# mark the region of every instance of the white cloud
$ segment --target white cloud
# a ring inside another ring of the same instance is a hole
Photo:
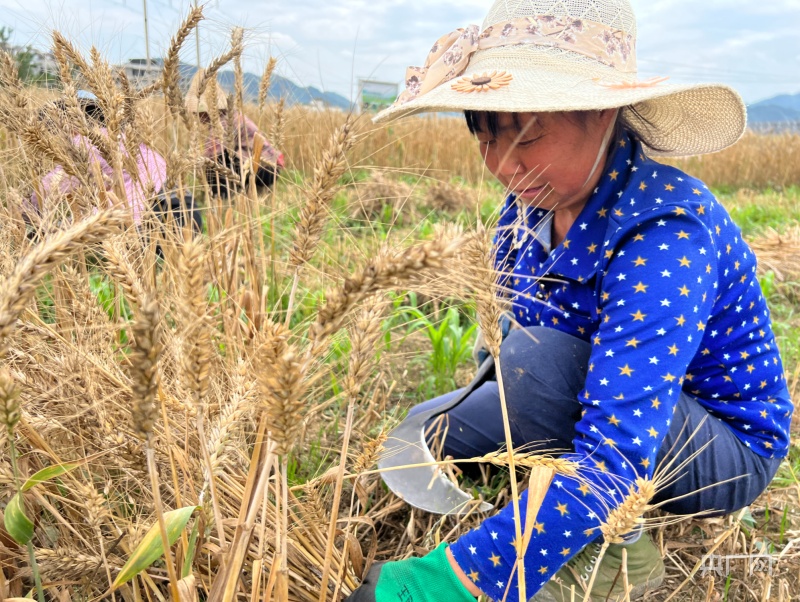
[[[279,72],[306,85],[318,85],[349,96],[355,78],[366,76],[401,82],[408,64],[421,64],[435,38],[469,23],[481,23],[490,0],[211,0],[206,9],[208,19],[200,25],[203,63],[227,49],[230,26],[241,25],[248,29],[245,68],[258,74],[271,53],[281,57]],[[710,81],[720,78],[739,88],[747,100],[800,89],[800,74],[780,64],[780,58],[797,56],[796,35],[787,24],[800,23],[800,2],[793,0],[631,0],[638,18],[640,72],[645,76],[668,74],[676,81]],[[145,54],[140,0],[0,0],[0,24],[15,29],[14,43],[49,47],[49,30],[60,29],[84,51],[95,43],[114,63]],[[152,56],[162,53],[193,0],[148,0]],[[190,40],[182,58],[194,62],[194,42]]]

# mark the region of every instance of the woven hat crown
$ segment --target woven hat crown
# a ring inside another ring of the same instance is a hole
[[[621,30],[636,37],[636,19],[630,3],[626,0],[497,0],[490,9],[482,25],[482,29],[498,23],[511,21],[518,18],[541,16],[567,17],[573,19],[583,19],[593,21],[604,25],[610,28]]]
[[[636,19],[629,0],[495,0],[480,28],[474,24],[441,37],[431,49],[423,67],[410,66],[406,74],[406,89],[392,106],[375,116],[376,123],[430,111],[550,112],[618,109],[626,127],[635,133],[652,154],[685,155],[715,152],[735,143],[746,127],[746,110],[739,94],[723,84],[666,84],[667,77],[638,78],[636,62]]]

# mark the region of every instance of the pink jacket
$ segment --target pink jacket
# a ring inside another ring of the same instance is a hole
[[[280,169],[286,166],[283,153],[276,149],[258,129],[255,123],[246,116],[240,113],[234,113],[234,135],[233,148],[226,149],[231,153],[236,154],[242,162],[250,159],[255,149],[255,143],[257,136],[262,142],[262,150],[259,158],[261,163],[275,166]],[[207,158],[214,159],[225,151],[225,144],[213,132],[207,141],[204,154]],[[227,116],[220,116],[223,129],[228,128]]]
[[[160,154],[144,144],[140,144],[134,156],[138,172],[133,174],[123,169],[122,178],[127,204],[131,209],[135,223],[140,223],[143,212],[154,203],[151,195],[160,193],[164,187],[167,175],[166,161]],[[65,196],[79,187],[78,179],[67,174],[61,166],[57,166],[44,176],[41,182],[41,190],[45,199],[54,195]],[[85,136],[77,135],[73,137],[73,143],[88,150],[90,162],[97,164],[102,175],[105,189],[111,191],[114,185],[114,172],[112,167],[93,144]],[[40,208],[38,195],[35,191],[31,198],[31,203],[36,210]],[[120,150],[124,155],[129,156],[122,140],[120,144]],[[91,168],[90,177],[96,172]]]

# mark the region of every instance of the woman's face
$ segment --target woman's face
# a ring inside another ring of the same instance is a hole
[[[497,179],[523,202],[550,210],[570,209],[574,211],[582,208],[601,177],[605,161],[603,156],[592,173],[604,137],[615,114],[612,110],[578,114],[556,113],[498,113],[497,135],[493,136],[484,122],[476,134],[486,166]]]

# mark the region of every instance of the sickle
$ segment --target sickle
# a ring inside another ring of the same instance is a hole
[[[491,377],[495,370],[494,359],[490,354],[484,361],[471,383],[451,400],[436,407],[410,416],[388,434],[378,466],[384,481],[397,496],[413,506],[436,514],[460,514],[474,508],[472,496],[462,490],[442,473],[426,442],[425,425],[430,419],[454,408]],[[494,507],[488,502],[480,502],[477,510],[488,511]]]

